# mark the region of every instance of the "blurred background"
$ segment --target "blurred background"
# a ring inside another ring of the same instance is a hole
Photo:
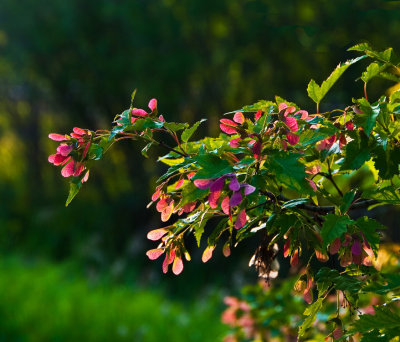
[[[68,133],[73,126],[92,129],[109,128],[114,116],[129,107],[131,91],[137,87],[136,107],[146,107],[150,98],[158,98],[160,112],[169,120],[193,122],[201,118],[209,118],[200,134],[218,134],[218,121],[220,114],[260,100],[279,95],[312,112],[315,108],[305,93],[310,77],[321,83],[338,63],[356,55],[347,51],[347,47],[366,40],[379,50],[391,46],[400,52],[400,1],[361,0],[357,1],[273,0],[150,0],[63,0],[0,0],[0,341],[159,341],[219,341],[227,329],[220,323],[223,295],[233,293],[246,282],[256,281],[256,273],[246,268],[253,251],[251,244],[235,250],[232,257],[225,259],[218,252],[208,265],[200,263],[202,249],[191,248],[193,262],[186,263],[184,273],[178,277],[161,274],[161,262],[149,262],[144,252],[155,245],[146,241],[146,232],[162,225],[155,209],[144,210],[163,168],[154,158],[144,159],[137,144],[126,141],[115,147],[92,171],[90,180],[69,207],[64,206],[68,188],[66,181],[46,159],[57,146],[47,138],[49,132]],[[327,97],[322,107],[341,106],[362,95],[362,84],[353,80],[364,65],[356,66],[347,72]],[[377,80],[368,91],[371,98],[389,84]],[[395,216],[385,215],[384,223],[394,225]],[[153,150],[152,157],[164,151]]]

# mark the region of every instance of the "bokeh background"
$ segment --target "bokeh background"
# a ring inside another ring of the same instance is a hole
[[[226,329],[220,322],[223,295],[234,293],[245,282],[256,281],[256,274],[246,267],[253,252],[251,243],[236,250],[228,260],[215,253],[214,262],[204,265],[200,261],[202,249],[191,248],[193,262],[187,263],[182,276],[162,275],[160,262],[147,261],[145,251],[154,246],[145,239],[146,232],[162,225],[154,209],[145,210],[157,178],[164,169],[154,159],[144,160],[136,143],[125,142],[115,147],[93,171],[89,182],[68,208],[64,207],[68,186],[58,171],[46,161],[57,145],[46,138],[49,132],[68,133],[73,126],[94,129],[109,128],[114,115],[129,107],[131,91],[137,87],[136,105],[145,107],[150,98],[158,98],[160,112],[169,120],[193,122],[201,118],[209,119],[200,134],[218,134],[218,119],[221,114],[278,94],[313,112],[314,107],[306,95],[306,87],[310,77],[321,83],[338,63],[354,56],[347,48],[361,41],[367,41],[380,50],[390,46],[400,52],[400,1],[360,0],[356,1],[274,0],[67,0],[0,0],[0,341],[220,341]],[[362,84],[353,80],[363,66],[353,66],[338,83],[323,105],[326,109],[350,103],[352,97],[362,96]],[[389,84],[377,80],[369,91],[371,98]],[[385,223],[394,225],[395,215],[385,215]],[[153,150],[153,157],[162,151]]]

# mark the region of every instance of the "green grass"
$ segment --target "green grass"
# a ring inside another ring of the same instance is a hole
[[[188,305],[168,300],[159,292],[147,290],[134,290],[125,286],[108,284],[92,286],[83,278],[73,277],[66,267],[48,264],[36,264],[29,267],[18,259],[7,259],[0,262],[0,341],[150,341],[221,341],[226,329],[220,322],[219,312],[215,304],[199,301]]]

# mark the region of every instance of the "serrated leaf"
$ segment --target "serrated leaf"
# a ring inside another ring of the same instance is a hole
[[[370,64],[362,74],[361,79],[366,83],[367,83],[373,78],[379,75],[379,73],[383,71],[387,66],[386,64],[380,65],[376,62],[374,62]]]
[[[364,191],[363,195],[361,196],[364,198],[375,199],[380,202],[390,204],[400,204],[400,195],[399,190],[392,186],[386,186],[386,187],[378,189]]]
[[[390,62],[391,57],[392,53],[392,48],[389,48],[381,52],[376,51],[367,43],[362,43],[354,46],[348,49],[348,51],[356,51],[363,52],[368,56],[379,60],[385,62]]]
[[[182,206],[188,203],[194,202],[194,201],[203,199],[208,193],[210,191],[207,189],[200,189],[196,187],[193,183],[189,183],[183,188],[182,193],[182,199],[181,206]]]
[[[164,127],[174,132],[185,129],[190,125],[188,123],[184,123],[168,122],[164,122]]]
[[[341,76],[345,71],[348,67],[355,63],[364,58],[363,56],[357,58],[349,60],[344,63],[338,65],[336,68],[329,76],[326,80],[322,82],[320,87],[313,79],[309,83],[307,89],[308,94],[311,99],[318,104],[319,104],[324,97],[331,88]]]
[[[381,273],[380,275],[383,281],[379,281],[373,282],[364,287],[363,288],[363,292],[369,292],[378,294],[382,295],[388,293],[392,291],[400,288],[400,274],[395,273],[385,274]]]
[[[345,148],[345,157],[343,162],[341,165],[340,170],[355,170],[359,169],[362,165],[370,159],[370,152],[366,147],[368,144],[368,140],[362,138],[357,134],[352,141],[347,144]]]
[[[230,164],[227,160],[222,159],[215,155],[209,154],[203,154],[197,156],[193,158],[195,161],[201,168],[191,180],[202,179],[206,179],[217,178],[226,174],[234,171],[233,167]]]
[[[305,179],[306,175],[305,170],[305,166],[299,162],[300,154],[286,152],[282,151],[278,151],[270,154],[267,160],[268,168],[271,172],[275,174],[278,182],[283,184],[294,190],[298,191],[300,193],[306,194],[310,192],[309,186]]]
[[[80,189],[82,184],[80,181],[76,182],[77,181],[72,181],[69,183],[70,185],[68,197],[66,201],[65,206],[68,206],[74,198],[78,193]]]
[[[318,298],[314,303],[307,307],[305,311],[304,310],[304,315],[307,316],[299,328],[299,337],[301,337],[305,335],[307,329],[311,327],[316,318],[317,313],[321,310],[323,301],[324,299],[322,298]]]
[[[202,119],[202,120],[196,122],[192,127],[188,128],[187,128],[182,132],[181,139],[183,142],[187,142],[197,129],[202,122],[206,121],[206,119]]]
[[[348,225],[355,222],[346,216],[341,216],[333,214],[327,214],[321,230],[321,235],[323,240],[324,246],[326,246],[337,238],[341,237],[347,230]]]
[[[377,104],[373,106],[364,98],[361,99],[356,102],[358,103],[360,108],[363,113],[359,114],[357,114],[354,118],[355,121],[357,125],[360,125],[363,129],[367,136],[369,136],[376,123],[376,120],[380,112],[380,106],[381,105]]]
[[[315,143],[331,136],[335,133],[335,131],[331,132],[331,131],[328,132],[320,131],[312,129],[308,129],[301,133],[299,140],[298,145],[305,146],[311,145]]]
[[[374,329],[380,330],[387,329],[392,329],[396,328],[400,329],[400,316],[391,311],[389,308],[381,306],[374,306],[375,314],[373,315],[368,314],[360,315],[358,320],[356,320],[353,324],[356,330],[362,333],[368,332]]]
[[[375,168],[378,170],[379,176],[383,179],[391,179],[395,175],[399,175],[400,153],[400,148],[394,147],[395,148],[389,147],[385,150],[383,146],[379,146],[373,150],[373,160],[375,164]]]
[[[227,228],[227,224],[228,218],[225,218],[220,221],[214,229],[208,238],[208,244],[209,246],[213,246],[216,245],[218,240],[221,235]]]
[[[325,290],[332,285],[333,285],[335,289],[343,291],[347,291],[351,294],[357,294],[360,290],[364,282],[356,278],[346,274],[340,274],[336,269],[330,269],[326,267],[322,267],[318,272],[316,276],[317,283],[319,288],[324,288]]]

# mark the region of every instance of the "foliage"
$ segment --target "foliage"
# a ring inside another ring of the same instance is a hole
[[[5,341],[150,341],[214,341],[220,339],[225,330],[218,318],[217,302],[209,297],[206,305],[203,300],[195,301],[189,305],[166,299],[162,292],[149,289],[142,289],[133,284],[127,285],[108,284],[107,282],[88,281],[71,269],[71,265],[25,262],[18,258],[7,257],[0,262],[1,277],[0,282],[0,314],[2,318],[0,324],[0,340]]]
[[[301,288],[306,302],[311,305],[304,310],[305,319],[297,332],[300,338],[306,336],[319,312],[324,309],[330,293],[342,293],[350,311],[359,306],[359,295],[375,282],[383,283],[387,276],[373,270],[373,261],[378,252],[382,225],[367,216],[351,219],[351,210],[389,203],[399,205],[398,190],[400,186],[399,170],[400,156],[399,92],[381,96],[374,102],[369,102],[365,86],[364,97],[356,99],[348,106],[324,112],[319,111],[321,101],[350,64],[369,58],[375,63],[385,63],[385,68],[373,72],[367,68],[362,77],[365,83],[373,78],[399,68],[399,61],[390,48],[382,52],[375,51],[366,44],[360,44],[350,49],[361,52],[362,56],[340,65],[320,86],[311,80],[307,92],[317,105],[315,115],[277,96],[273,101],[262,101],[232,113],[228,117],[220,119],[221,134],[216,138],[206,137],[198,141],[190,141],[190,137],[199,126],[199,122],[190,127],[187,123],[168,122],[159,112],[156,98],[149,101],[147,110],[133,107],[133,94],[131,107],[115,117],[113,130],[92,131],[75,127],[69,135],[49,134],[50,138],[60,143],[55,154],[49,156],[49,162],[57,166],[62,165],[61,175],[70,179],[71,190],[67,200],[67,206],[89,177],[89,169],[114,143],[124,139],[139,140],[145,144],[142,154],[146,157],[150,148],[157,145],[169,151],[158,159],[169,167],[160,178],[149,205],[155,204],[163,222],[168,222],[167,226],[150,231],[147,236],[150,240],[160,241],[157,247],[146,252],[151,261],[164,255],[163,272],[167,272],[170,264],[174,274],[180,274],[184,266],[183,261],[191,258],[185,246],[185,237],[193,233],[198,243],[208,235],[207,244],[202,256],[203,263],[209,261],[218,243],[223,245],[224,256],[229,256],[231,248],[251,237],[260,236],[260,244],[250,262],[267,281],[277,277],[279,268],[276,258],[280,249],[285,257],[290,257],[290,266],[304,278]],[[354,322],[355,330],[348,330],[341,319],[338,306],[335,330],[331,332],[336,340],[345,330],[347,338],[357,332],[369,334],[365,327],[366,316]],[[341,268],[334,267],[315,269],[310,265],[314,257],[321,263],[338,257]],[[392,339],[394,326],[389,323],[379,329],[379,334]],[[389,287],[395,291],[399,286],[396,278]],[[391,315],[388,310],[378,311],[382,317]],[[206,225],[211,219],[220,221],[215,225]],[[174,145],[164,140],[167,135]],[[314,291],[318,297],[313,300]]]

